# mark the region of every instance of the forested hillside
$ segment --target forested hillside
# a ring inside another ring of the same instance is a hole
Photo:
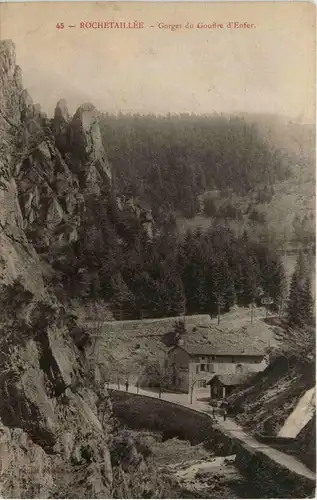
[[[201,209],[197,197],[206,191],[217,190],[224,191],[231,190],[240,196],[264,189],[267,196],[273,183],[286,177],[288,173],[287,164],[284,160],[282,154],[260,135],[254,124],[248,124],[244,118],[229,118],[221,115],[199,116],[193,114],[159,116],[151,115],[112,115],[106,114],[101,116],[100,125],[104,146],[110,161],[115,171],[117,189],[121,192],[140,197],[148,202],[153,210],[180,210],[185,217],[194,217]]]
[[[239,236],[245,229],[253,240],[276,246],[283,252],[288,249],[312,246],[314,242],[315,215],[314,210],[314,177],[315,139],[313,126],[293,122],[283,116],[241,113],[237,116],[219,115],[198,116],[193,114],[159,116],[149,115],[104,114],[99,118],[103,143],[114,172],[114,188],[116,192],[135,198],[144,206],[152,209],[153,217],[173,220],[176,216],[178,229],[182,234],[189,228],[208,228],[212,225],[227,225]]]

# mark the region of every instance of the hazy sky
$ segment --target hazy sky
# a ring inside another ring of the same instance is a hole
[[[16,44],[17,60],[23,71],[23,81],[35,102],[39,102],[44,110],[51,115],[58,100],[65,97],[72,113],[82,102],[92,102],[100,110],[162,113],[171,112],[190,112],[203,113],[240,111],[278,113],[311,122],[315,119],[315,5],[307,2],[238,3],[62,3],[43,3],[0,4],[1,38],[11,38]],[[79,21],[135,21],[143,21],[146,27],[138,30],[118,29],[79,29]],[[226,25],[231,21],[255,23],[256,29],[196,29],[197,22],[210,23],[215,22]],[[180,29],[173,31],[158,28],[158,22],[179,24],[194,23],[194,29]],[[58,22],[76,24],[76,28],[55,29]]]

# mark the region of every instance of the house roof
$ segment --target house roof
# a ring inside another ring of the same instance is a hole
[[[203,325],[199,325],[196,329],[182,337],[182,343],[177,344],[183,349],[191,356],[200,355],[205,356],[219,355],[236,356],[263,356],[266,352],[272,332],[263,322],[259,322],[255,325],[249,325],[232,330],[223,329],[217,326]]]
[[[190,356],[200,355],[205,356],[219,355],[234,356],[264,356],[265,350],[259,347],[250,345],[235,345],[231,343],[225,343],[224,339],[220,339],[219,343],[210,345],[211,344],[191,345],[180,345],[179,347],[183,348]]]
[[[216,374],[213,376],[211,378],[207,383],[207,385],[210,385],[217,379],[222,385],[227,386],[234,386],[241,385],[248,381],[251,377],[255,375],[254,373],[245,373],[241,374]]]

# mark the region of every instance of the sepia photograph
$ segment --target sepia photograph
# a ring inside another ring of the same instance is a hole
[[[315,498],[316,479],[315,303],[316,299],[316,233],[315,226],[316,144],[316,5],[311,2],[277,2],[0,2],[0,498],[113,499],[232,499]]]

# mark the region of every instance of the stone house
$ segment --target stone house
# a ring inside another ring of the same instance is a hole
[[[192,345],[184,343],[174,347],[168,352],[167,364],[170,375],[170,389],[188,393],[193,389],[206,392],[208,389],[207,384],[211,379],[213,375],[239,375],[258,372],[264,370],[267,365],[267,360],[264,347],[253,345],[250,339],[236,337],[234,343],[232,334],[229,342],[224,333],[221,336],[215,335],[212,342],[202,344]]]

